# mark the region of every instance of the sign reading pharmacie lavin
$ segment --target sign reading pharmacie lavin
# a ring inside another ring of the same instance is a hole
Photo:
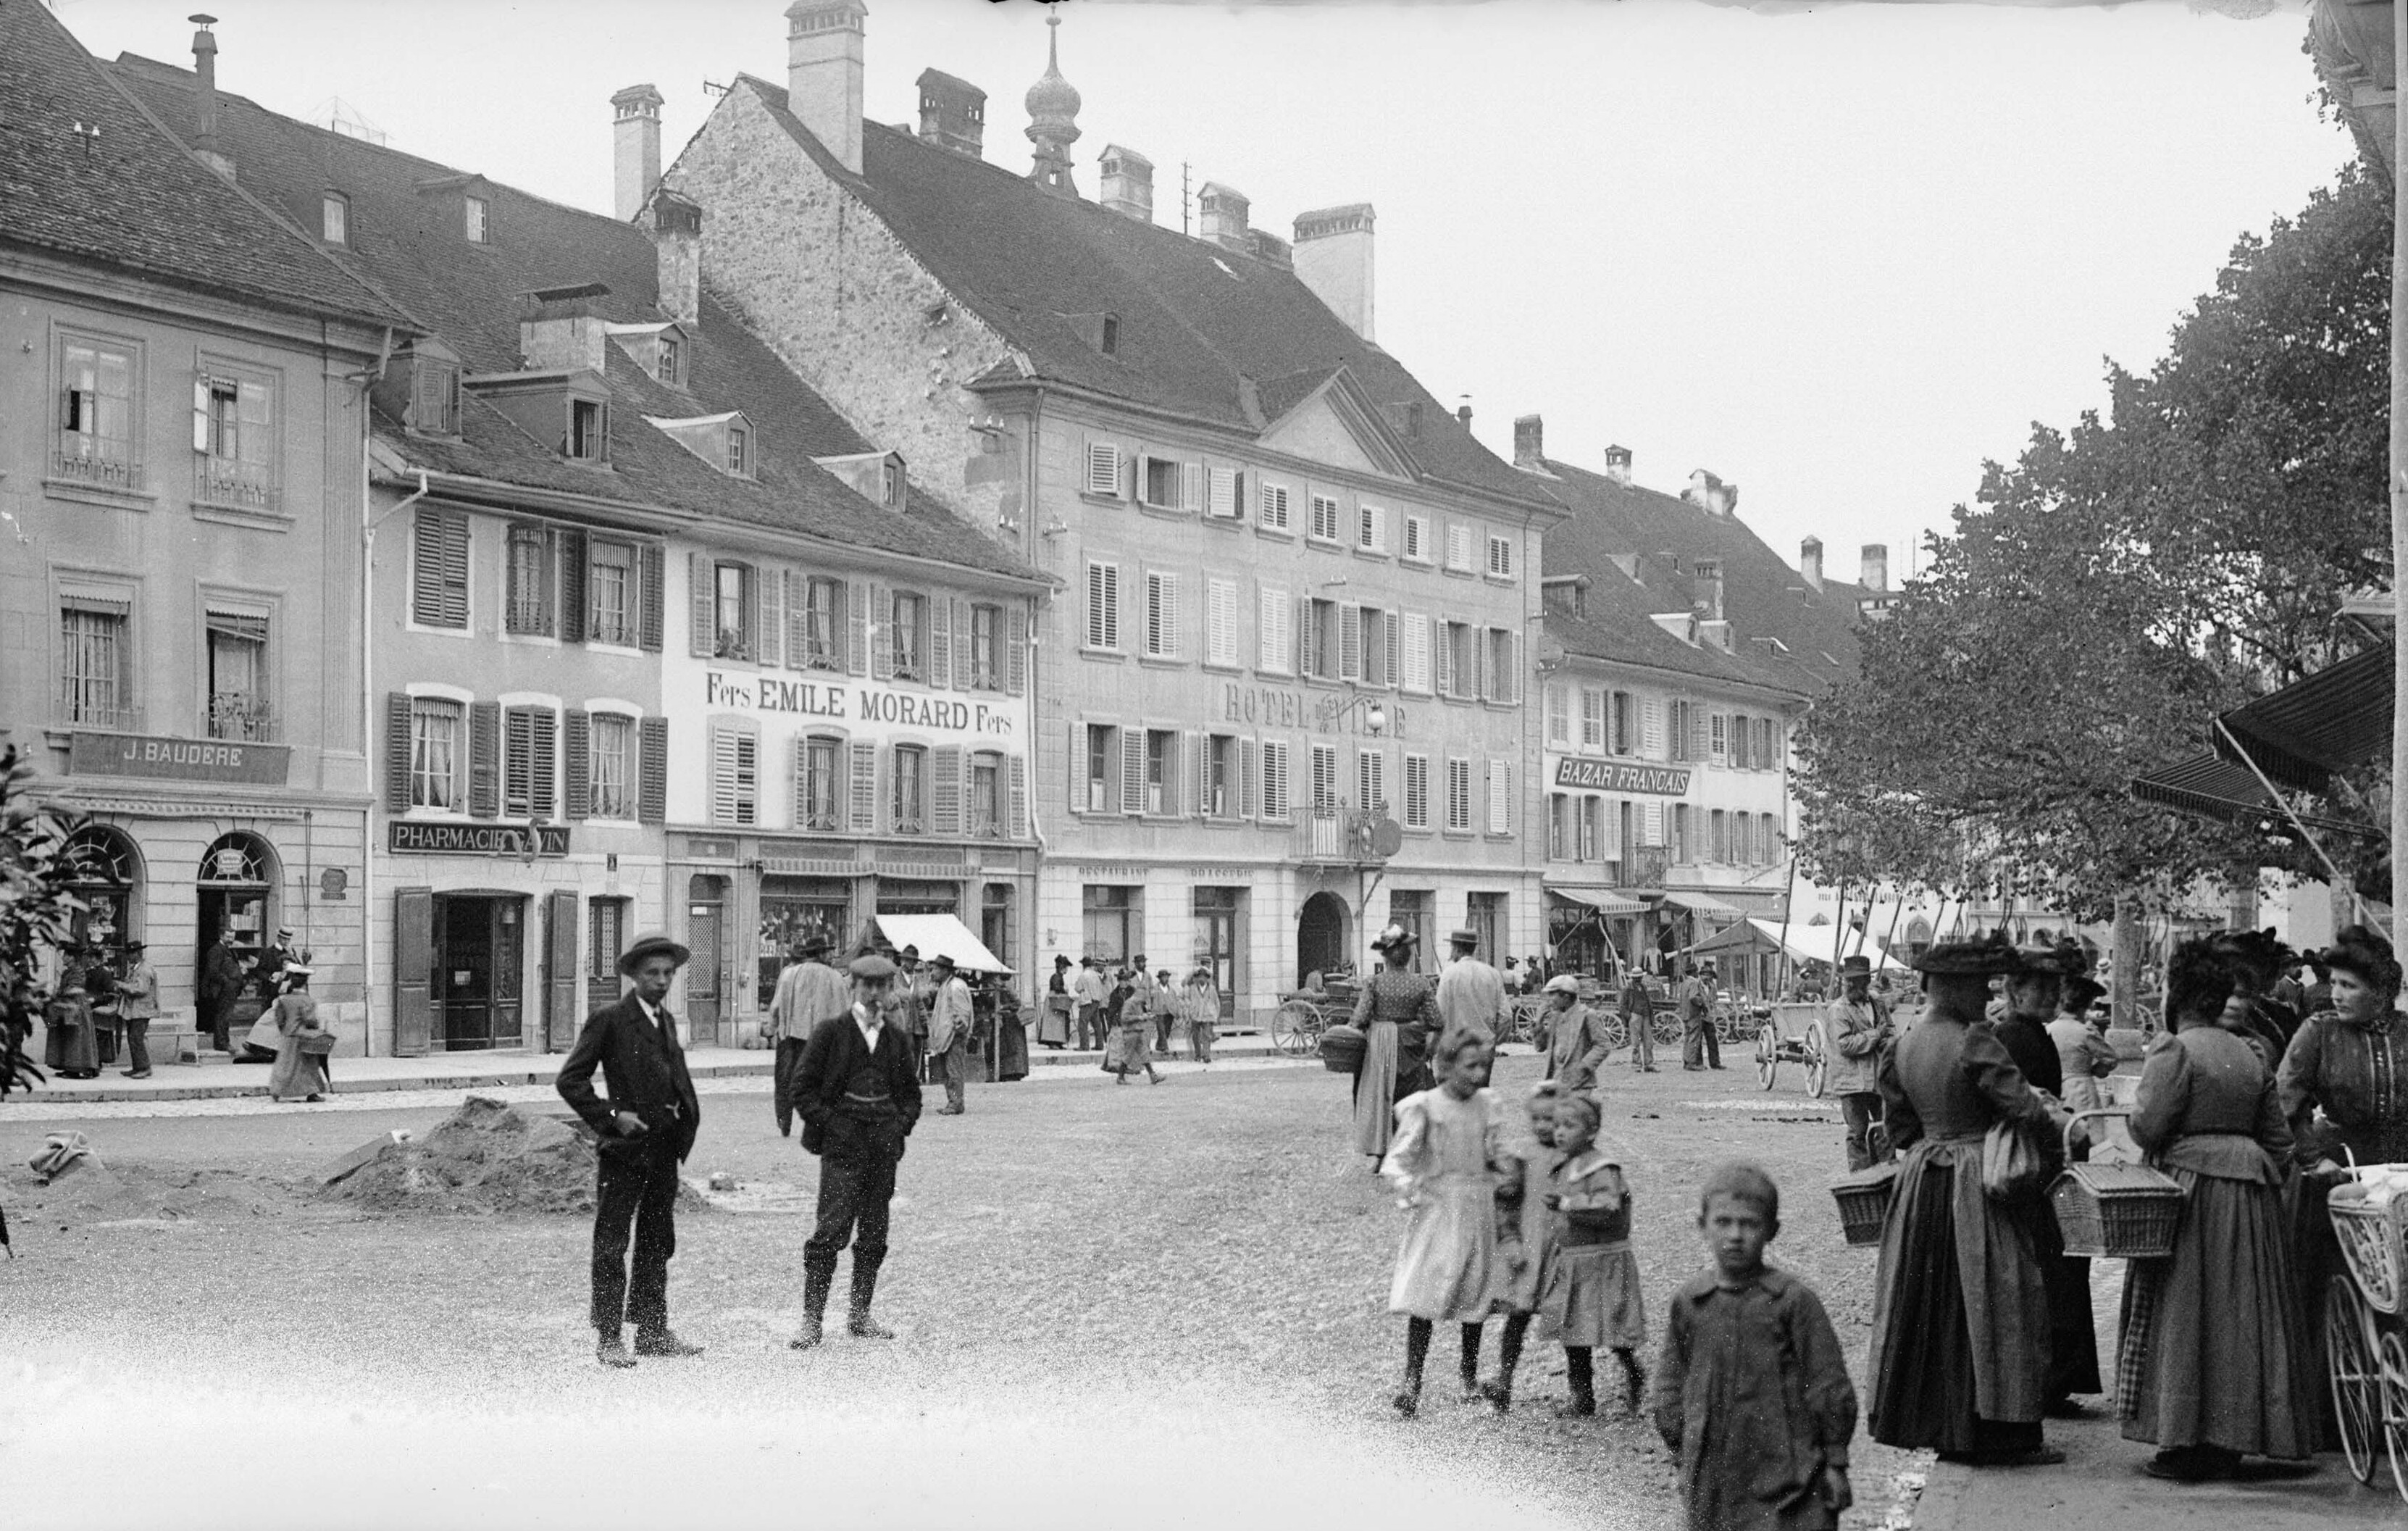
[[[1614,760],[1580,757],[1559,757],[1555,782],[1560,787],[1630,794],[1683,796],[1687,793],[1692,772],[1686,767],[1644,765]]]
[[[389,850],[394,853],[563,857],[570,851],[570,829],[564,825],[425,822],[396,819],[389,822]]]
[[[203,782],[283,785],[287,781],[291,747],[245,741],[179,738],[78,730],[71,736],[69,774],[150,778]]]

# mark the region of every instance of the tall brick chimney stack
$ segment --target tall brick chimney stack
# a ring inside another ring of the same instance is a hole
[[[660,109],[665,100],[653,85],[647,83],[624,89],[611,97],[614,119],[614,216],[624,222],[636,219],[661,174]]]
[[[1374,208],[1368,202],[1312,210],[1297,216],[1294,222],[1294,257],[1297,275],[1331,311],[1366,341],[1375,340]]]
[[[862,172],[866,6],[859,0],[795,0],[785,13],[789,21],[788,108],[833,156],[855,176]]]
[[[1824,546],[1818,537],[1809,537],[1802,540],[1800,549],[1799,568],[1803,581],[1813,592],[1819,593],[1824,589],[1823,557]]]
[[[700,207],[666,189],[652,198],[652,232],[656,249],[657,302],[662,310],[691,328],[698,323],[701,211]]]
[[[1627,486],[1633,483],[1633,454],[1629,449],[1617,445],[1610,445],[1604,451],[1604,472],[1606,477],[1622,485]]]
[[[1885,592],[1888,591],[1887,550],[1885,545],[1870,544],[1862,546],[1860,584],[1870,592]]]
[[[192,43],[196,79],[194,133],[193,146],[194,152],[222,177],[233,180],[235,174],[233,160],[220,150],[217,130],[217,95],[215,77],[216,38],[209,29],[217,21],[212,15],[198,13],[187,18],[198,27]]]
[[[1100,203],[1104,207],[1141,222],[1153,222],[1153,163],[1143,155],[1118,145],[1107,145],[1100,161]]]
[[[1542,416],[1538,413],[1516,417],[1513,423],[1513,462],[1516,468],[1534,469],[1544,465]]]
[[[985,93],[974,85],[939,70],[925,68],[916,82],[920,94],[920,137],[972,158],[982,158]]]

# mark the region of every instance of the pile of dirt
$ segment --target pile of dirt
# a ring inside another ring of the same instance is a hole
[[[594,1207],[597,1152],[592,1133],[580,1123],[526,1111],[496,1099],[470,1095],[460,1109],[423,1138],[402,1140],[381,1138],[364,1145],[321,1172],[317,1195],[321,1200],[345,1202],[368,1212],[413,1214],[565,1213],[591,1211]],[[708,1207],[689,1187],[681,1190],[681,1209]]]
[[[106,1226],[127,1223],[246,1221],[257,1216],[288,1215],[294,1205],[289,1189],[274,1181],[236,1171],[130,1164],[108,1166],[96,1157],[86,1157],[47,1184],[21,1166],[0,1169],[0,1202],[10,1217],[34,1226],[49,1221],[59,1226]]]

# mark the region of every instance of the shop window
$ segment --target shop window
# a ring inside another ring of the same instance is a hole
[[[1083,952],[1109,963],[1122,962],[1142,948],[1135,939],[1142,928],[1142,889],[1131,886],[1088,884],[1082,889]]]
[[[981,939],[990,952],[1008,962],[1012,946],[1011,932],[1012,887],[1006,883],[987,883],[984,888],[982,899],[980,931]]]
[[[1548,854],[1550,859],[1560,861],[1568,858],[1567,844],[1567,834],[1569,800],[1561,794],[1550,794],[1548,800]]]
[[[1478,954],[1494,966],[1501,966],[1506,954],[1503,944],[1507,926],[1505,915],[1506,894],[1499,893],[1474,893],[1467,894],[1467,925],[1479,938]]]
[[[69,834],[61,856],[69,890],[84,907],[70,913],[70,937],[115,950],[136,935],[133,921],[140,877],[140,859],[133,842],[122,831],[106,824],[86,824]]]
[[[268,620],[265,616],[209,609],[206,612],[207,721],[208,737],[265,742],[276,737],[268,694]]]
[[[1436,961],[1432,947],[1435,895],[1427,890],[1398,890],[1389,894],[1389,922],[1402,927],[1413,939],[1412,971],[1423,971],[1425,964]]]

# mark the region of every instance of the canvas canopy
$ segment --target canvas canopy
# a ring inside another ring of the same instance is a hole
[[[1776,952],[1799,965],[1815,962],[1830,964],[1829,951],[1817,952],[1805,945],[1803,928],[1793,928],[1785,942],[1780,925],[1752,916],[1685,950],[1689,955],[1711,955],[1722,952]],[[1878,943],[1867,943],[1873,948],[1867,953],[1875,967],[1904,971],[1905,965],[1878,949]]]
[[[874,924],[896,950],[915,946],[924,962],[940,955],[950,956],[959,971],[990,974],[1010,974],[1013,970],[1000,962],[957,917],[950,914],[877,914]]]

